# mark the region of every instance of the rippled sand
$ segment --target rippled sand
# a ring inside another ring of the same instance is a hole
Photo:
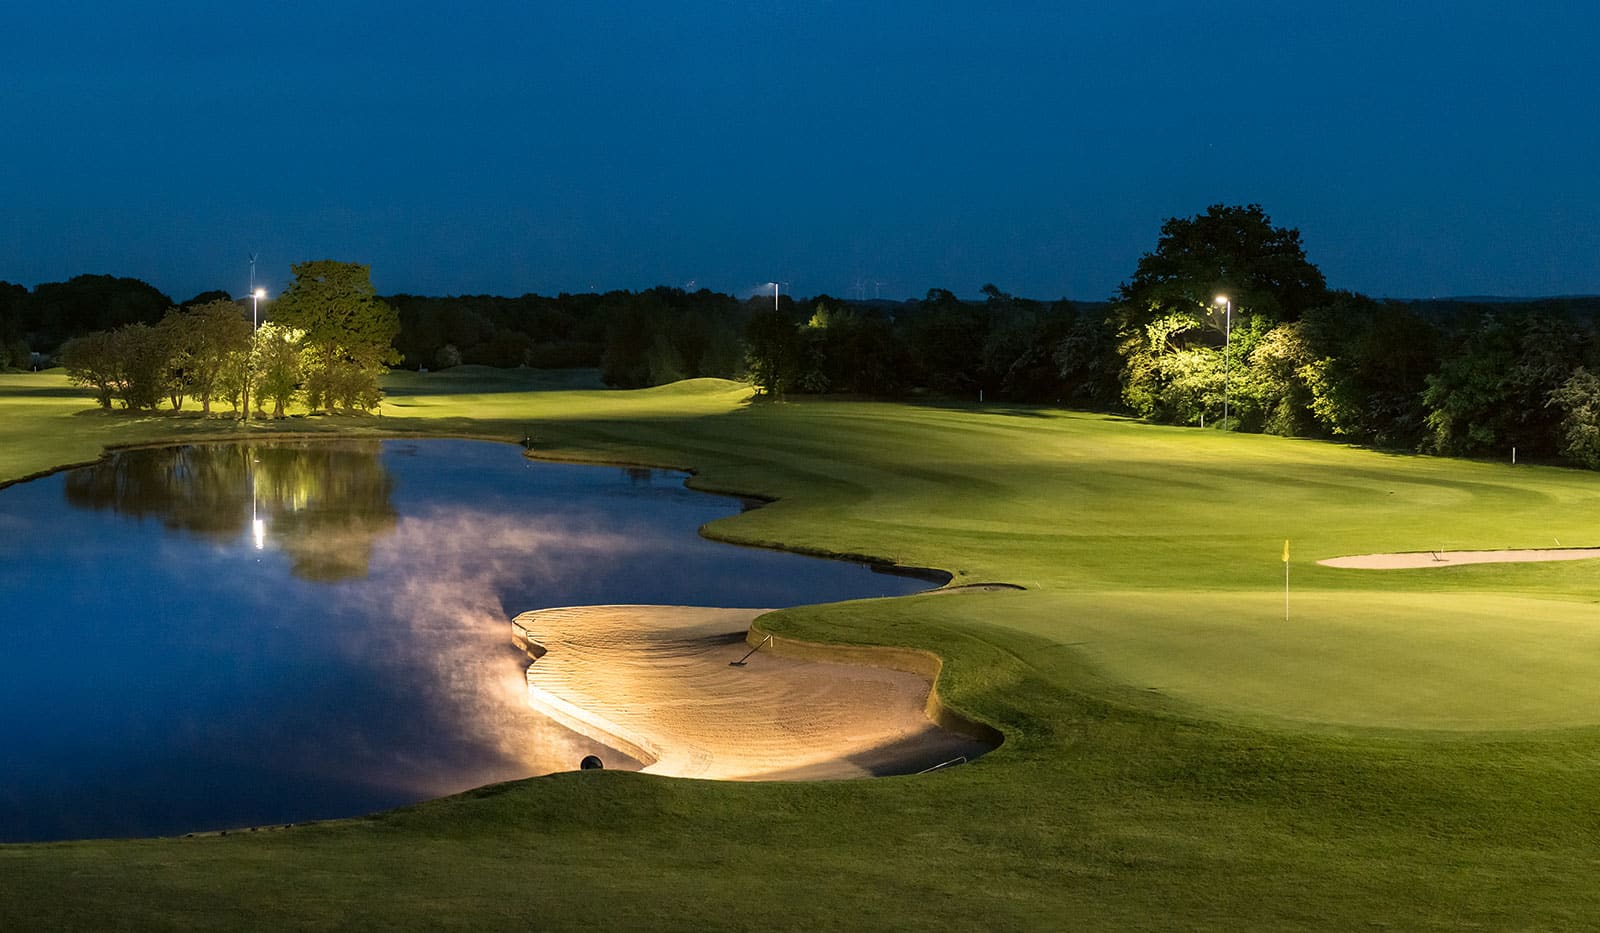
[[[923,676],[885,668],[782,657],[767,648],[754,652],[742,667],[731,665],[751,651],[745,640],[751,622],[765,610],[659,606],[593,606],[525,612],[513,622],[545,652],[527,671],[530,703],[555,719],[642,762],[647,772],[673,776],[724,779],[837,779],[916,771],[988,750],[988,745],[936,726],[925,713],[931,685]]]

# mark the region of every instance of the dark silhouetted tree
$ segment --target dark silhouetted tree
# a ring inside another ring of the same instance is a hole
[[[373,409],[382,397],[376,380],[389,364],[400,362],[392,344],[399,331],[399,320],[394,310],[377,298],[370,280],[370,266],[324,260],[292,265],[294,281],[272,304],[271,318],[301,333],[305,351],[307,405],[313,409],[341,407],[348,411]]]
[[[760,394],[779,399],[794,386],[801,373],[804,346],[794,320],[784,311],[764,306],[750,316],[745,332],[747,355],[748,378]]]

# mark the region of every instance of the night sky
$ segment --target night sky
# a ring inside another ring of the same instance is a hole
[[[548,293],[673,285],[746,294],[775,279],[790,293],[902,298],[939,286],[972,297],[985,282],[1026,297],[1105,299],[1154,245],[1163,219],[1196,214],[1212,203],[1261,203],[1277,224],[1295,227],[1331,285],[1384,297],[1600,293],[1600,123],[1595,114],[1600,5],[1592,2],[1086,3],[717,3],[167,2],[147,4],[55,0],[7,4],[0,18],[0,278],[30,286],[88,272],[141,277],[181,300],[208,288],[244,292],[252,251],[268,288],[282,288],[291,262],[323,258],[370,263],[380,293]]]

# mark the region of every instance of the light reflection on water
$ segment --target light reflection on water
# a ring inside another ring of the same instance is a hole
[[[573,767],[587,753],[617,756],[535,715],[526,707],[522,656],[509,646],[507,617],[528,609],[595,602],[773,606],[912,592],[927,585],[849,564],[718,544],[697,536],[700,524],[739,511],[737,501],[688,492],[679,473],[527,462],[516,447],[469,441],[342,441],[181,447],[125,452],[96,466],[0,490],[0,749],[0,840],[163,834],[359,814],[498,781]]]

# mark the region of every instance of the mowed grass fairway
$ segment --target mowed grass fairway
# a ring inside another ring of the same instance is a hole
[[[799,608],[764,620],[768,627],[812,639],[927,647],[947,659],[939,690],[948,702],[1004,730],[1008,743],[977,763],[927,776],[825,784],[720,784],[605,772],[535,778],[363,819],[194,839],[0,846],[0,929],[158,927],[813,929],[1591,929],[1600,916],[1600,561],[1367,572],[1316,567],[1318,558],[1379,551],[1600,545],[1600,474],[1388,455],[1330,444],[1149,426],[1111,417],[1041,409],[816,401],[750,405],[744,387],[708,379],[636,393],[583,389],[541,376],[466,370],[392,376],[382,418],[298,418],[273,425],[98,413],[56,374],[0,376],[0,481],[91,458],[106,444],[285,431],[533,437],[546,456],[695,468],[695,486],[774,497],[773,504],[714,524],[707,533],[733,541],[880,558],[1028,588]],[[1282,546],[1291,539],[1289,621],[1284,621]]]

